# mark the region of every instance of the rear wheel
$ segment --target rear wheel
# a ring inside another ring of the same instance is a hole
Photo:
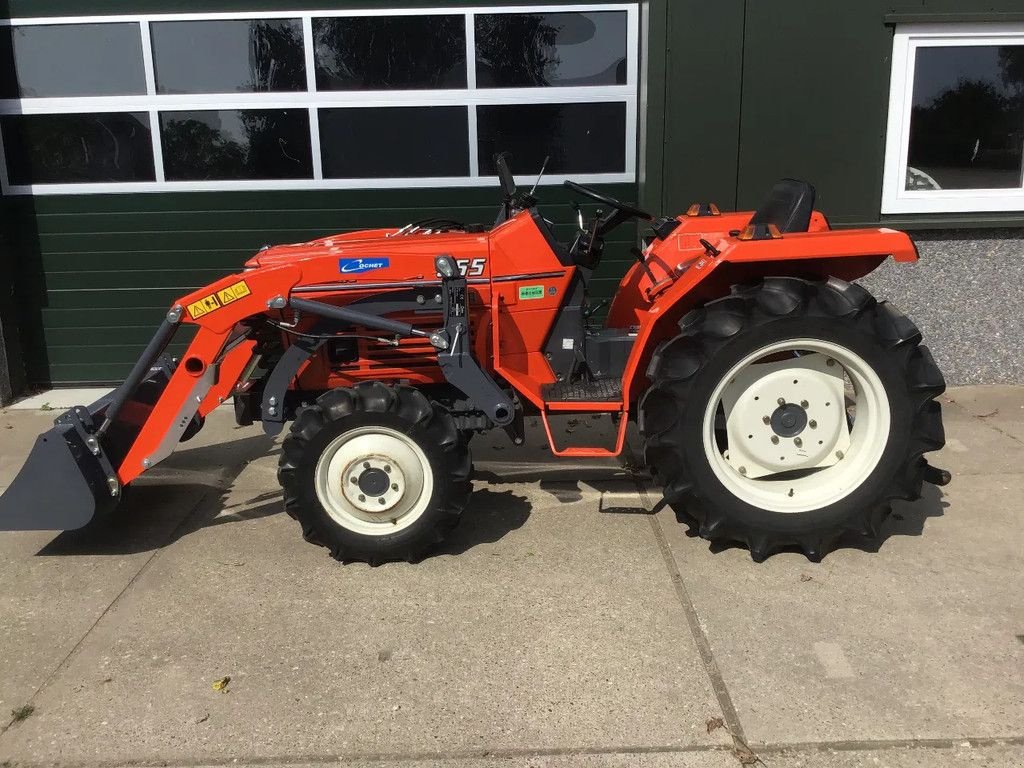
[[[813,282],[776,277],[740,290],[684,317],[680,335],[658,348],[648,373],[652,383],[640,406],[647,461],[665,481],[666,500],[698,522],[700,535],[712,541],[745,543],[758,561],[783,548],[799,547],[813,560],[824,556],[846,530],[875,537],[893,498],[912,499],[919,497],[926,465],[921,455],[944,444],[940,407],[933,399],[944,390],[944,381],[914,324],[887,304],[879,304],[861,287],[836,280]]]
[[[461,437],[451,416],[414,388],[371,382],[326,393],[312,406],[301,411],[284,443],[278,476],[285,491],[286,511],[301,524],[306,540],[327,547],[336,559],[364,561],[374,564],[392,560],[417,560],[454,528],[469,497],[471,463],[467,444]]]

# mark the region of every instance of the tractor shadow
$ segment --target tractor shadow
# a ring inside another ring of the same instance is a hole
[[[278,453],[271,438],[259,433],[228,442],[180,449],[163,463],[127,489],[119,507],[107,518],[94,520],[84,528],[60,533],[35,554],[42,557],[77,556],[121,556],[155,551],[203,528],[272,516],[283,511],[280,489],[258,495],[241,503],[228,503],[229,494],[239,475],[252,462]],[[223,468],[219,473],[210,469]]]
[[[473,492],[460,522],[447,538],[431,551],[427,557],[462,554],[480,545],[496,543],[525,524],[530,516],[533,507],[529,501],[512,490],[496,491],[484,488]]]
[[[922,489],[921,498],[913,502],[895,501],[892,506],[892,512],[883,524],[877,538],[868,538],[849,531],[841,537],[832,551],[847,549],[876,554],[890,538],[898,536],[922,537],[928,520],[944,516],[946,510],[950,506],[940,488],[926,483]],[[690,538],[699,538],[699,523],[683,511],[676,511],[675,515],[678,522],[687,526],[686,535]],[[748,549],[742,543],[713,543],[708,546],[709,553],[716,554],[732,549]],[[786,547],[775,551],[774,554],[786,552],[803,554],[799,547]]]
[[[181,449],[126,490],[125,497],[117,510],[106,519],[95,520],[83,529],[60,533],[35,554],[39,557],[91,556],[122,556],[157,551],[203,529],[272,517],[284,513],[283,494],[275,481],[272,487],[262,482],[252,488],[252,495],[239,494],[239,476],[252,462],[271,460],[279,451],[271,438],[257,434],[226,442]],[[459,525],[429,556],[463,553],[477,546],[496,542],[525,524],[531,513],[531,503],[512,489],[480,488],[478,484]]]

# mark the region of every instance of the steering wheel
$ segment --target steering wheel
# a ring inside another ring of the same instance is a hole
[[[567,187],[578,193],[605,205],[609,206],[626,215],[648,221],[654,221],[654,216],[647,212],[633,206],[629,205],[595,190],[568,180],[563,183]]]

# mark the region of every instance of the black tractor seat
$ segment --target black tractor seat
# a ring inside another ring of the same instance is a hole
[[[754,214],[750,222],[754,227],[773,225],[777,227],[780,233],[805,232],[809,229],[816,198],[816,189],[808,182],[786,178],[776,183],[765,200]]]

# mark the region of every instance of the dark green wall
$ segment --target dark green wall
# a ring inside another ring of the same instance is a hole
[[[441,214],[469,222],[492,223],[498,209],[498,189],[454,190],[219,193],[54,196],[10,199],[8,209],[14,212],[20,277],[19,291],[22,339],[30,381],[37,384],[103,382],[125,376],[166,309],[177,298],[238,268],[264,244],[302,241],[332,233],[394,225]],[[625,269],[634,233],[625,228],[618,233],[594,282],[594,295],[608,295]],[[559,188],[539,188],[543,212],[557,222],[560,237],[570,239],[574,230],[568,196]],[[609,193],[629,199],[635,197],[635,186],[608,186]]]
[[[652,47],[652,67],[664,66],[663,93],[651,100],[657,113],[650,120],[664,120],[664,146],[647,145],[647,162],[663,162],[664,178],[647,177],[642,198],[677,212],[697,200],[715,200],[725,207],[754,208],[775,180],[787,176],[810,179],[819,189],[821,206],[839,226],[879,223],[894,22],[1024,20],[1023,0],[858,0],[849,3],[838,0],[719,0],[713,4],[696,0],[650,0],[652,17],[664,20],[668,31],[664,59]],[[912,228],[1024,224],[1023,215],[997,215],[886,217],[886,223]]]

